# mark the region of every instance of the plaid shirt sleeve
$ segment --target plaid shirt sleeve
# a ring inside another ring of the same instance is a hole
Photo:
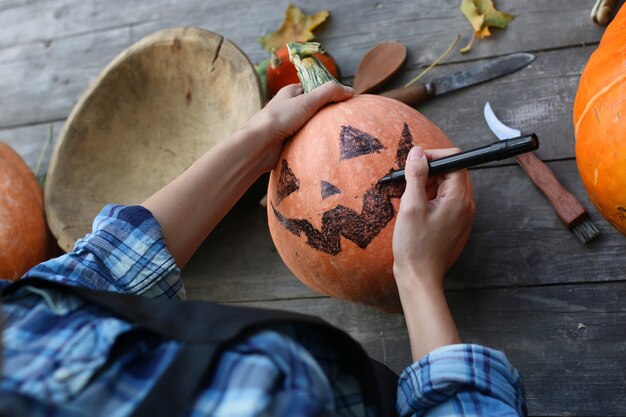
[[[84,399],[84,409],[92,408],[95,398],[111,407],[105,415],[125,415],[134,408],[152,382],[158,378],[160,368],[178,349],[178,343],[165,341],[155,346],[138,345],[94,380],[94,372],[102,363],[113,340],[128,328],[128,324],[101,316],[99,310],[85,306],[70,309],[76,314],[57,314],[57,303],[44,303],[29,296],[3,305],[5,320],[4,345],[5,371],[12,377],[0,379],[0,392],[3,387],[18,391],[17,387],[30,387],[24,391],[42,399],[53,397],[62,405],[69,392],[77,405]],[[233,415],[232,410],[284,409],[286,415],[305,415],[303,408],[313,411],[328,410],[336,407],[341,415],[355,415],[355,409],[367,414],[356,381],[350,378],[337,378],[336,362],[328,352],[307,359],[302,349],[285,336],[270,331],[258,335],[227,352],[213,381],[190,407],[190,415]],[[96,218],[92,233],[77,242],[72,252],[34,267],[26,275],[89,288],[154,297],[185,297],[180,272],[166,246],[158,223],[147,209],[139,206],[107,205]],[[400,416],[518,416],[526,413],[521,377],[501,352],[475,345],[456,345],[439,348],[405,370],[399,380],[397,408]],[[313,403],[302,401],[291,389],[301,390],[315,400]],[[59,380],[56,375],[67,366],[72,371]],[[276,392],[278,381],[289,386],[289,390]],[[55,343],[63,348],[64,357],[58,357]],[[298,339],[308,351],[312,343]],[[68,334],[76,345],[69,349]],[[90,381],[89,390],[83,392],[85,381]],[[88,337],[74,329],[91,332]],[[70,354],[83,356],[77,361]],[[33,349],[35,342],[42,350]]]
[[[109,417],[125,417],[135,410],[181,348],[179,342],[143,335],[117,352],[115,360],[107,357],[119,335],[132,335],[133,325],[110,315],[108,311],[72,295],[27,286],[1,304],[5,328],[2,335],[4,364],[0,377],[0,410],[4,393],[14,393],[21,399],[32,397],[30,401],[19,401],[19,406],[27,407],[29,416],[72,415],[101,415]],[[189,404],[188,416],[257,416],[265,413],[278,416],[339,415],[362,415],[369,410],[362,399],[359,382],[342,368],[339,354],[312,334],[285,326],[256,333],[225,350],[220,358],[214,377],[206,380],[195,401]],[[109,205],[104,208],[94,222],[93,232],[78,242],[72,252],[38,266],[28,272],[27,276],[111,291],[168,297],[182,294],[179,272],[165,246],[158,223],[146,208]],[[0,281],[0,288],[7,284]]]
[[[82,286],[94,289],[140,295],[154,298],[165,297],[170,298],[174,297],[185,298],[185,292],[180,276],[180,272],[167,248],[157,221],[145,207],[137,206],[106,205],[94,220],[92,233],[77,241],[72,252],[38,265],[29,271],[24,277],[36,277],[55,281],[70,285]]]
[[[468,344],[461,344],[442,347],[431,352],[425,357],[406,369],[401,375],[398,387],[397,409],[400,416],[429,417],[456,416],[523,416],[527,415],[523,382],[519,373],[510,363],[502,352],[478,345]]]

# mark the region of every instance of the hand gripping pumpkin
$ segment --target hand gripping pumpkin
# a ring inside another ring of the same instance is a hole
[[[1,186],[0,197],[0,279],[18,279],[32,267],[48,258],[49,252],[49,235],[44,210],[42,190],[30,169],[16,152],[7,145],[0,141],[0,182]]]
[[[418,144],[427,149],[452,147],[449,139],[439,128],[415,110],[395,100],[379,96],[361,95],[344,102],[328,105],[315,115],[285,146],[277,165],[271,173],[268,189],[268,219],[271,236],[282,259],[295,276],[312,289],[330,296],[376,307],[384,311],[399,312],[401,308],[392,269],[393,263],[391,242],[395,218],[405,183],[379,184],[378,180],[393,170],[403,168],[410,148]],[[332,78],[313,58],[304,58],[299,62],[298,56],[294,59],[306,92]],[[298,44],[293,53],[304,53],[298,47],[311,44]],[[311,84],[311,74],[318,79]]]
[[[622,7],[605,32],[598,47],[587,63],[580,80],[574,104],[573,116],[576,141],[576,161],[581,178],[591,200],[601,215],[626,236],[626,108],[623,103],[626,96],[626,31],[623,27],[626,23],[626,7]]]

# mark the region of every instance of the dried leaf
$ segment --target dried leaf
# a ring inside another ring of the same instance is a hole
[[[494,27],[502,29],[506,28],[511,21],[515,18],[515,16],[496,10],[492,0],[462,0],[460,8],[461,12],[465,15],[474,30],[474,33],[468,45],[460,50],[463,53],[469,51],[475,37],[483,39],[491,35],[489,28]]]
[[[479,13],[477,6],[473,0],[462,0],[460,8],[461,12],[465,15],[468,20],[473,28],[475,32],[481,30],[484,20],[484,16]]]
[[[494,27],[502,29],[506,28],[511,21],[514,20],[515,16],[496,10],[492,0],[479,0],[479,4],[478,9],[480,14],[484,15],[483,30],[486,34],[482,36],[485,37],[490,35],[488,29],[490,27]],[[481,36],[478,32],[477,35],[479,37]]]
[[[259,41],[266,50],[270,51],[274,48],[278,49],[288,42],[306,42],[314,39],[313,30],[327,19],[329,12],[325,10],[312,15],[306,15],[302,10],[295,6],[289,4],[285,12],[285,18],[280,28],[276,31],[259,38]]]

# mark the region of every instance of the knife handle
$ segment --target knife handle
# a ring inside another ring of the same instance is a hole
[[[422,83],[417,83],[407,87],[403,87],[384,92],[384,93],[379,94],[386,97],[395,99],[412,107],[428,99],[430,96],[426,85]]]
[[[590,16],[593,22],[597,24],[602,26],[606,26],[609,22],[616,4],[616,0],[596,0],[596,1],[591,11]]]
[[[540,189],[549,200],[553,206],[558,216],[563,223],[570,228],[585,218],[588,214],[586,210],[574,195],[567,191],[557,178],[551,169],[533,153],[531,152],[516,156],[516,160],[526,172],[536,187]]]

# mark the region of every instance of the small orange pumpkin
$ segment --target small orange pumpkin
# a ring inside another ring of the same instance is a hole
[[[272,51],[270,62],[267,68],[266,77],[266,90],[269,98],[273,97],[280,89],[287,85],[300,83],[295,66],[290,60],[287,44],[276,51]],[[340,72],[335,60],[327,53],[325,54],[316,54],[314,55],[336,80],[340,78]]]
[[[42,190],[32,172],[19,155],[7,144],[0,142],[0,278],[16,280],[32,267],[48,258],[50,245],[49,234],[45,217]]]
[[[347,101],[328,105],[320,111],[286,144],[276,166],[270,175],[268,190],[268,219],[270,232],[279,254],[292,273],[305,284],[318,292],[338,298],[372,306],[385,311],[396,312],[401,311],[397,289],[393,275],[392,236],[400,198],[404,190],[404,183],[379,185],[378,181],[392,170],[403,168],[409,151],[415,144],[427,148],[447,148],[453,146],[446,135],[435,125],[414,109],[396,100],[374,95],[358,95]],[[316,88],[303,79],[304,91]],[[455,260],[463,248],[465,240],[455,255]]]
[[[626,8],[622,7],[606,30],[597,49],[590,58],[581,76],[574,104],[573,116],[576,141],[576,161],[582,181],[587,190],[590,199],[603,217],[619,231],[626,236],[626,107],[623,102],[626,95],[626,26]]]

